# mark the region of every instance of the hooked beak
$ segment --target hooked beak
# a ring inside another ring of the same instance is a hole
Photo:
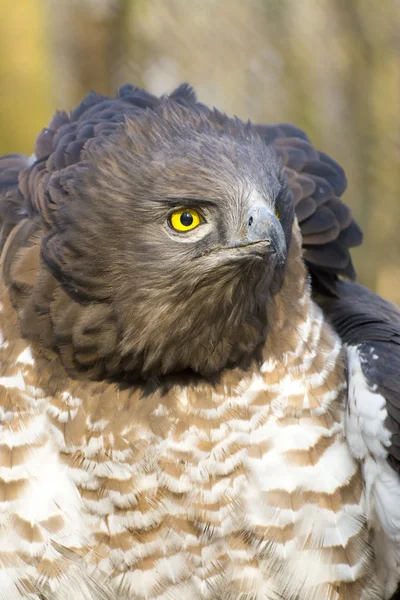
[[[272,211],[262,202],[252,204],[248,212],[243,236],[241,240],[234,243],[229,247],[266,259],[268,255],[275,255],[275,258],[278,263],[284,263],[286,254],[286,242],[284,232],[279,220]]]

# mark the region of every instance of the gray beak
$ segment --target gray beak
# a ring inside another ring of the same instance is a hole
[[[280,222],[273,212],[263,203],[252,204],[248,212],[247,217],[246,233],[243,242],[243,246],[248,246],[257,245],[260,249],[263,248],[264,253],[276,254],[279,263],[284,259],[286,252],[286,242],[284,233]]]

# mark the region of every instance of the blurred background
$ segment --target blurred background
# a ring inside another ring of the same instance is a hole
[[[359,280],[389,299],[400,302],[400,0],[0,0],[0,153],[32,151],[35,135],[47,124],[55,108],[72,109],[90,89],[111,94],[121,84],[129,81],[158,94],[170,91],[183,80],[195,85],[200,100],[233,115],[259,122],[289,121],[304,129],[317,147],[330,154],[346,168],[349,184],[345,198],[365,233],[364,247],[353,251]]]

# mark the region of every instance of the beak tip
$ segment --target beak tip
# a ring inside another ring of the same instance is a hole
[[[286,247],[286,241],[281,223],[273,212],[273,211],[264,205],[261,207],[252,208],[249,212],[247,222],[247,229],[245,239],[246,244],[262,243],[270,247],[270,253],[284,254]]]

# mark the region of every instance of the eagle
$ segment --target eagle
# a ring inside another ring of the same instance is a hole
[[[230,117],[199,102],[187,83],[160,98],[132,85],[124,85],[113,98],[91,92],[70,114],[59,110],[37,137],[32,157],[12,153],[0,159],[1,290],[0,319],[0,599],[10,600],[388,600],[395,593],[400,576],[400,310],[357,283],[349,249],[362,243],[362,232],[341,198],[347,182],[342,166],[314,146],[303,132],[290,124],[260,125]]]

